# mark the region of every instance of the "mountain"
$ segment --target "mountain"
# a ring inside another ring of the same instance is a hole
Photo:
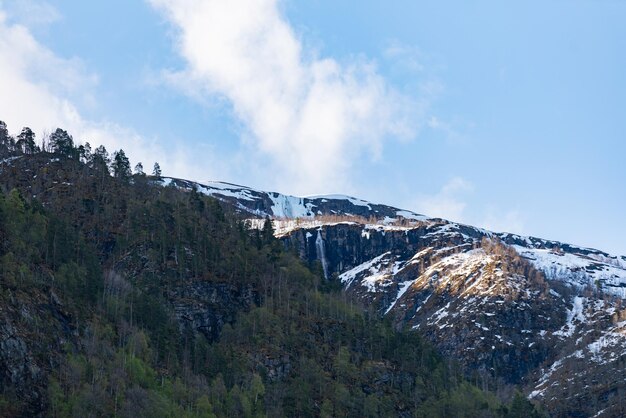
[[[361,199],[342,195],[331,195],[304,197],[289,196],[274,192],[263,192],[246,187],[222,182],[208,182],[203,184],[174,178],[163,178],[162,185],[188,189],[194,188],[200,193],[217,198],[256,218],[270,217],[275,220],[276,235],[280,237],[290,235],[294,230],[306,231],[341,224],[347,225],[354,223],[362,226],[364,237],[372,231],[387,232],[401,231],[407,235],[412,231],[419,231],[423,226],[422,235],[428,235],[439,241],[447,239],[460,239],[465,246],[485,238],[494,238],[512,247],[550,279],[563,281],[576,288],[597,287],[606,293],[626,299],[626,256],[616,256],[594,249],[581,247],[556,241],[505,233],[498,233],[423,215],[381,204],[374,204]],[[328,217],[337,217],[334,221]]]
[[[554,416],[606,416],[626,416],[626,311],[622,306],[626,293],[626,257],[551,240],[488,231],[346,196],[295,197],[219,182],[201,184],[166,177],[162,184],[184,189],[193,189],[228,203],[249,220],[249,226],[261,228],[265,217],[272,217],[275,235],[310,265],[319,264],[326,279],[341,282],[346,294],[392,322],[397,329],[411,329],[424,335],[446,356],[460,360],[466,374],[484,387],[499,392],[506,392],[513,385],[521,385],[529,399],[540,401]]]
[[[492,232],[342,195],[295,197],[220,182],[202,183],[130,172],[129,162],[119,150],[111,160],[105,148],[75,147],[68,133],[58,129],[44,149],[20,150],[11,138],[0,140],[0,416],[445,416],[536,417],[543,408],[552,416],[623,416],[626,313],[622,307],[626,259],[595,250],[542,239]]]
[[[512,417],[541,417],[537,401],[529,402],[512,383],[505,392],[478,386],[454,359],[447,358],[418,331],[399,327],[343,290],[333,265],[301,258],[274,234],[270,223],[263,218],[274,205],[292,216],[300,203],[271,194],[281,204],[275,205],[268,195],[226,185],[211,188],[183,181],[130,173],[129,162],[119,150],[111,159],[105,148],[75,147],[67,132],[58,129],[41,150],[32,147],[20,148],[15,140],[0,137],[0,417],[139,416],[164,417],[362,416],[437,417],[451,416]],[[339,205],[327,210],[341,212],[339,206],[369,209],[356,199],[319,198],[310,205]],[[330,257],[335,257],[322,238],[314,245]],[[380,206],[380,216],[391,217],[399,214]],[[204,196],[209,190],[219,190],[221,197]],[[286,220],[299,227],[300,220]],[[350,219],[362,219],[352,212]]]
[[[394,219],[401,217],[411,220],[427,219],[426,217],[380,204],[374,204],[350,196],[338,195],[299,197],[286,195],[275,192],[264,192],[243,186],[222,182],[209,182],[201,184],[196,182],[168,177],[164,177],[161,182],[163,186],[170,186],[190,190],[194,188],[201,193],[213,197],[230,204],[237,208],[242,212],[257,217],[268,217],[282,219],[305,219],[325,215],[338,215],[382,219]]]

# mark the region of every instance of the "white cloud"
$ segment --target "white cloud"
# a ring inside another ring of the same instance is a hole
[[[217,96],[225,98],[243,124],[243,136],[252,139],[252,151],[261,153],[255,157],[270,158],[271,164],[265,171],[272,176],[275,186],[291,192],[306,194],[351,188],[350,169],[354,160],[364,154],[374,158],[379,156],[386,137],[412,138],[416,135],[424,108],[423,104],[394,90],[378,72],[374,64],[363,59],[354,59],[347,65],[333,59],[320,57],[313,51],[304,50],[302,43],[279,9],[279,0],[149,0],[177,30],[177,49],[188,65],[182,72],[168,74],[168,79],[188,93],[201,100]]]
[[[495,208],[489,208],[485,217],[479,225],[484,228],[496,232],[507,232],[521,235],[525,233],[524,221],[521,213],[517,210],[512,210],[503,212],[498,210]]]
[[[464,199],[467,194],[471,193],[474,189],[473,185],[468,181],[460,177],[454,177],[445,184],[439,192],[433,195],[422,195],[417,198],[412,206],[418,212],[432,217],[436,217],[459,222],[467,222],[465,215],[465,211],[467,204]]]
[[[186,162],[189,156],[177,151],[167,153],[153,140],[148,140],[129,129],[110,122],[94,121],[87,120],[82,117],[77,103],[88,103],[92,101],[98,79],[96,75],[87,73],[79,59],[67,59],[59,57],[37,41],[27,27],[17,23],[9,22],[7,15],[0,5],[0,90],[2,97],[0,101],[0,120],[5,121],[12,132],[17,133],[23,126],[30,126],[40,139],[45,132],[49,132],[58,127],[62,127],[72,134],[77,142],[89,142],[93,145],[105,145],[110,152],[121,148],[125,150],[132,162],[143,161],[147,169],[155,161],[159,161],[165,172],[192,178],[203,178],[206,172],[192,169]]]
[[[517,210],[503,210],[490,204],[483,207],[468,204],[472,201],[472,195],[475,189],[472,183],[461,177],[454,177],[443,186],[440,191],[433,195],[421,195],[409,205],[414,210],[425,215],[463,223],[480,227],[496,232],[507,232],[519,234],[524,234],[524,220],[522,214]]]

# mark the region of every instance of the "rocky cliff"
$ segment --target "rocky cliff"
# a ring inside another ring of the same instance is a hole
[[[510,384],[523,384],[528,397],[545,405],[554,416],[624,416],[626,384],[622,377],[626,370],[626,329],[625,312],[621,307],[626,294],[626,257],[611,255],[601,251],[543,239],[487,231],[345,196],[298,198],[217,183],[201,185],[175,180],[165,180],[176,187],[192,188],[230,203],[251,219],[251,227],[261,227],[262,223],[253,218],[273,217],[275,234],[309,263],[319,263],[327,279],[340,281],[348,295],[393,321],[397,327],[418,330],[426,336],[446,355],[459,360],[468,375],[494,390],[506,392]]]

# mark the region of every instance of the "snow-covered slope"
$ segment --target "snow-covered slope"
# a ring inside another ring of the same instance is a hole
[[[603,255],[587,254],[579,252],[565,252],[559,249],[529,248],[515,245],[514,248],[523,256],[530,260],[534,266],[542,271],[550,279],[563,281],[580,288],[591,286],[597,286],[607,292],[626,300],[626,268],[616,257],[610,258]]]
[[[180,179],[164,177],[161,181],[162,185],[190,189],[194,188],[200,193],[211,196],[232,204],[241,210],[255,216],[282,219],[309,219],[322,215],[349,216],[382,219],[386,219],[390,222],[400,219],[413,220],[423,220],[428,218],[418,214],[384,205],[371,203],[353,197],[342,195],[329,195],[302,197],[286,195],[275,192],[267,192],[233,184],[221,182],[214,182],[198,183]]]
[[[164,183],[210,195],[230,204],[248,218],[252,227],[261,227],[266,216],[274,219],[275,234],[310,263],[319,262],[326,278],[341,280],[347,294],[392,320],[397,326],[419,330],[445,354],[459,360],[465,371],[485,385],[505,391],[508,383],[525,385],[529,398],[542,402],[554,416],[625,416],[626,411],[618,399],[626,399],[626,314],[621,307],[626,297],[626,257],[611,255],[601,251],[543,239],[495,232],[425,216],[347,196],[338,195],[298,197],[269,193],[224,183],[197,184],[175,179],[165,179]]]
[[[626,311],[622,309],[626,273],[619,258],[596,251],[527,237],[527,247],[519,245],[520,238],[497,234],[470,227],[433,220],[416,226],[400,227],[353,222],[302,224],[281,235],[286,244],[298,250],[304,259],[322,261],[328,275],[337,277],[344,285],[346,292],[391,319],[400,327],[407,327],[421,331],[445,354],[460,361],[469,375],[477,375],[487,385],[523,384],[531,398],[544,403],[555,416],[591,416],[602,411],[598,416],[623,416],[617,401],[626,391]],[[319,255],[320,240],[324,248],[322,260]]]
[[[432,237],[439,241],[453,239],[468,245],[475,245],[483,238],[496,238],[511,246],[523,257],[527,259],[549,279],[562,281],[579,289],[596,288],[626,299],[626,257],[614,256],[598,250],[580,247],[555,241],[504,233],[497,233],[478,228],[429,217],[381,204],[376,204],[345,195],[329,195],[302,197],[291,196],[273,192],[265,192],[242,186],[221,182],[198,183],[166,177],[161,180],[163,185],[189,189],[194,188],[200,193],[217,198],[230,204],[249,216],[260,218],[270,217],[274,219],[277,236],[283,237],[297,230],[307,230],[344,223],[355,222],[362,226],[362,235],[367,236],[373,231],[413,231],[428,226],[423,238]]]

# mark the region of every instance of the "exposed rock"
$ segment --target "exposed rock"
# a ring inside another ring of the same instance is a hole
[[[63,310],[58,298],[51,289],[44,286],[43,290],[35,288],[28,290],[9,290],[3,295],[0,307],[0,372],[0,393],[14,393],[26,403],[21,410],[29,416],[39,416],[46,410],[47,396],[47,377],[49,372],[57,367],[65,345],[77,343],[77,334],[71,320]]]
[[[259,303],[258,296],[248,287],[243,288],[228,284],[196,281],[174,288],[169,297],[171,305],[172,304],[181,333],[198,332],[206,336],[209,341],[214,341],[218,336],[223,326],[234,321],[238,312],[246,311],[254,304]]]
[[[345,196],[296,197],[264,192],[225,183],[200,184],[176,179],[165,179],[164,183],[210,195],[230,204],[245,216],[255,218],[273,217],[276,235],[310,264],[320,263],[328,280],[340,280],[348,293],[381,315],[391,317],[397,327],[409,327],[420,331],[446,355],[459,361],[467,372],[495,390],[506,393],[508,384],[524,384],[530,398],[541,402],[556,416],[624,416],[626,352],[625,322],[612,319],[626,296],[626,257],[613,256],[601,251],[538,238],[491,232]],[[251,227],[262,227],[263,222],[252,219]]]

